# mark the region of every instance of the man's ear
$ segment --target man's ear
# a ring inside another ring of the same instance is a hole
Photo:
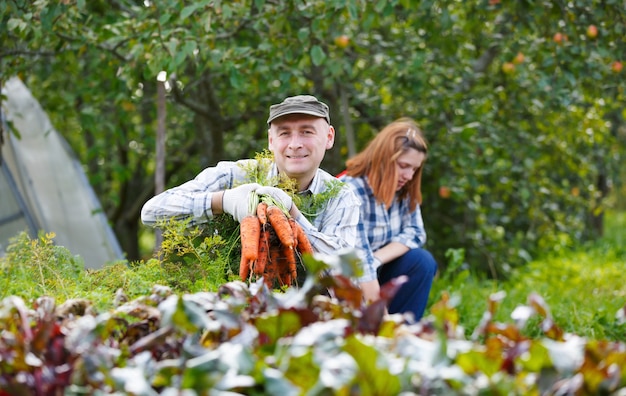
[[[271,129],[268,128],[268,148],[272,153],[273,151],[273,147],[272,149],[273,144],[273,140],[272,136]]]
[[[335,135],[335,131],[333,126],[332,125],[329,127],[328,136],[326,147],[326,150],[330,150],[334,145]]]

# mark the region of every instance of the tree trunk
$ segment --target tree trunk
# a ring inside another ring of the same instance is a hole
[[[165,81],[157,81],[157,125],[156,148],[156,159],[155,182],[155,195],[159,194],[165,190],[165,161],[166,155],[165,151],[166,143],[166,94]],[[162,239],[162,233],[160,229],[155,229],[155,252],[160,250]]]

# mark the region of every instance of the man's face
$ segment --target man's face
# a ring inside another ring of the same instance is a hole
[[[301,189],[307,188],[323,159],[326,151],[334,145],[334,128],[327,123],[323,118],[302,114],[292,114],[284,116],[272,121],[269,131],[269,148],[273,153],[279,171],[284,174],[299,181]]]

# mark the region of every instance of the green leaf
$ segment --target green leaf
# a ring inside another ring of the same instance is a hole
[[[223,4],[222,7],[222,11],[223,17],[227,20],[231,19],[232,17],[233,12],[231,7],[227,4]]]
[[[169,41],[167,45],[167,46],[169,53],[170,56],[175,56],[175,55],[177,52],[178,44],[179,44],[178,40],[172,37]]]
[[[378,13],[382,13],[382,12],[387,6],[387,0],[378,0],[374,8]]]
[[[313,350],[309,349],[306,352],[298,354],[289,358],[289,365],[284,375],[292,382],[299,385],[303,390],[312,389],[318,380],[320,369],[319,365],[316,361]]]
[[[20,19],[12,18],[8,20],[7,26],[10,31],[16,30],[16,29],[20,31],[20,32],[24,31],[27,26],[28,26],[26,22]]]
[[[348,5],[348,11],[351,19],[356,20],[358,19],[359,15],[358,8],[358,4],[357,6],[356,1],[351,1]]]
[[[377,349],[371,345],[364,343],[355,336],[351,336],[346,339],[343,349],[349,353],[357,363],[359,368],[355,382],[353,385],[361,391],[357,393],[368,395],[399,394],[401,390],[399,378],[395,374],[391,372],[389,367],[384,360],[384,355],[378,353]]]
[[[300,330],[302,326],[299,317],[296,313],[289,311],[282,311],[274,313],[262,315],[255,322],[257,330],[262,334],[264,334],[269,338],[271,343],[275,343],[282,337],[289,334],[293,334]]]
[[[305,43],[308,42],[308,37],[309,39],[310,32],[309,28],[304,27],[299,29],[297,35],[298,39],[301,43]]]
[[[196,3],[183,8],[183,9],[180,14],[180,19],[183,20],[187,18],[191,15],[199,8],[203,6],[204,5],[200,3]]]
[[[43,30],[52,31],[52,26],[56,17],[62,13],[59,5],[54,3],[49,3],[49,6],[43,8],[40,14],[40,18],[41,24]]]
[[[500,366],[502,362],[502,358],[499,354],[490,355],[485,351],[472,350],[467,352],[459,354],[456,359],[456,364],[463,369],[464,372],[471,375],[478,373],[483,373],[489,378],[499,371]]]
[[[524,369],[533,372],[539,372],[543,369],[552,367],[552,363],[547,349],[539,342],[532,341],[528,351],[520,356],[516,360]]]
[[[172,58],[168,69],[173,71],[178,70],[179,66],[184,62],[187,56],[186,52],[180,51],[174,54],[176,55]]]
[[[158,20],[158,23],[161,25],[165,25],[169,22],[172,17],[172,14],[166,12],[166,13],[161,14],[161,15]]]
[[[191,56],[190,57],[194,55],[194,53],[198,47],[197,42],[194,40],[187,40],[184,44],[182,48],[182,52],[187,56]]]
[[[308,388],[303,388],[302,378],[295,378],[294,382],[286,379],[282,371],[277,369],[268,367],[263,370],[263,376],[265,383],[265,389],[267,394],[276,395],[294,395],[299,393],[299,390]]]
[[[188,301],[181,297],[175,296],[170,296],[158,306],[162,313],[162,319],[163,325],[169,325],[188,333],[194,333],[200,329],[209,328],[211,324],[207,317],[205,312],[194,302]]]
[[[13,135],[19,140],[21,139],[21,135],[20,131],[16,128],[15,129],[14,122],[11,120],[7,120],[7,125],[11,134]]]
[[[326,55],[321,47],[317,45],[316,45],[314,46],[313,46],[310,53],[312,61],[314,65],[318,66],[322,64],[326,58]]]
[[[230,71],[229,75],[229,79],[230,83],[234,88],[239,89],[243,88],[243,77],[236,68],[233,67]]]

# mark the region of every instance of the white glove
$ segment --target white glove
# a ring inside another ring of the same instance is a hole
[[[285,192],[282,189],[274,187],[262,186],[255,191],[259,195],[266,195],[271,197],[275,201],[281,205],[287,210],[290,211],[293,205],[293,201],[291,197]]]
[[[250,211],[250,193],[258,189],[262,185],[255,183],[249,183],[224,191],[222,198],[222,208],[224,212],[233,216],[233,218],[239,222],[247,215],[252,214]]]

